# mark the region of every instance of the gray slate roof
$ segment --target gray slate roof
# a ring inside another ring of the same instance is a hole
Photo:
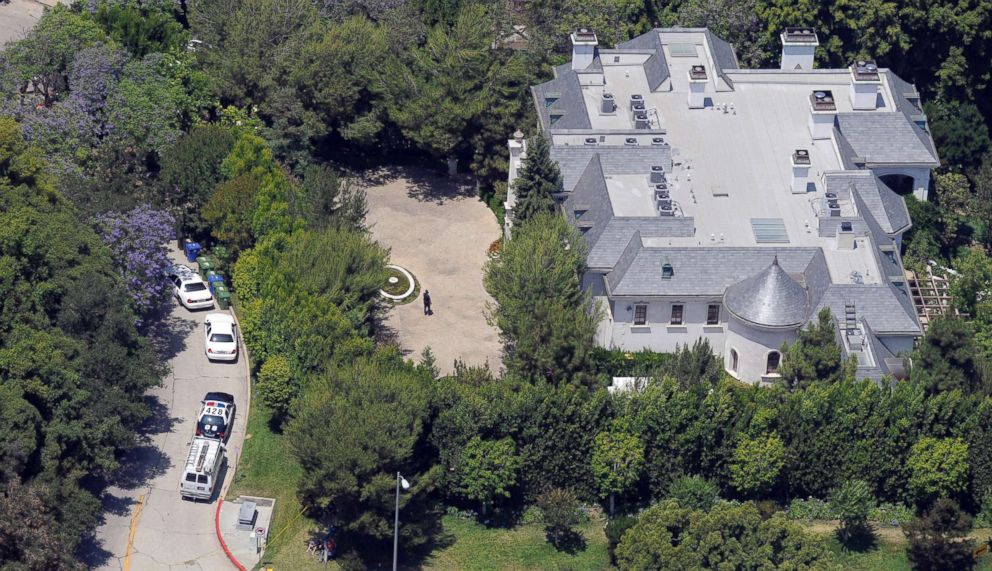
[[[701,247],[675,247],[653,248],[640,247],[634,254],[627,250],[628,241],[614,259],[630,260],[626,268],[618,266],[606,276],[611,293],[617,296],[694,296],[699,295],[721,297],[729,287],[766,270],[777,255],[782,269],[800,279],[810,263],[819,252],[817,248]],[[666,261],[671,264],[674,274],[670,279],[661,279],[661,268]]]
[[[619,258],[631,240],[635,232],[639,232],[642,237],[690,237],[694,235],[695,229],[694,217],[672,217],[614,218],[609,221],[604,231],[600,234],[595,242],[590,242],[590,251],[587,257],[587,267],[594,269],[612,269]]]
[[[628,174],[648,174],[652,165],[663,165],[671,173],[672,166],[671,147],[667,145],[630,147],[622,146],[595,146],[575,145],[567,146],[555,145],[550,150],[551,158],[558,162],[563,178],[563,190],[567,192],[573,189],[593,156],[599,156],[604,176]]]
[[[913,126],[918,137],[934,157],[938,157],[931,135],[922,128],[915,124],[916,117],[925,116],[923,110],[915,104],[910,101],[905,95],[917,91],[914,85],[901,79],[900,77],[890,70],[887,70],[887,75],[895,102],[896,107],[906,118]]]
[[[939,162],[917,135],[915,126],[906,120],[905,116],[898,112],[874,112],[872,113],[839,113],[835,122],[840,134],[847,142],[856,155],[865,158],[869,164],[914,164],[939,166]]]
[[[532,86],[531,90],[540,121],[544,129],[590,129],[591,127],[581,89],[576,72],[566,65],[555,68],[556,78],[545,83]],[[552,110],[563,114],[552,126],[551,121]],[[546,97],[553,94],[558,98],[550,107],[546,105]]]
[[[670,72],[657,28],[632,39],[617,45],[618,49],[641,49],[655,52],[642,64],[651,91],[655,91],[664,81],[670,77]]]
[[[564,205],[566,215],[574,219],[577,224],[590,225],[584,232],[584,236],[590,248],[597,241],[614,215],[599,156],[594,154],[571,192],[566,199]],[[583,212],[576,212],[577,206],[587,210]]]
[[[724,72],[724,70],[731,69],[738,69],[739,67],[735,51],[732,45],[714,34],[708,29],[706,29],[706,37],[710,46],[710,51],[717,67],[717,73],[728,85],[733,86],[733,82]]]
[[[892,234],[904,230],[910,223],[910,217],[904,199],[896,193],[868,170],[859,170],[842,172],[828,172],[825,176],[825,186],[827,192],[836,192],[841,198],[850,197],[852,189],[864,203],[859,204],[859,212],[863,213],[866,209],[874,218],[885,233]]]
[[[832,284],[823,295],[812,314],[816,314],[824,307],[829,307],[835,317],[844,315],[846,303],[855,303],[857,315],[863,318],[875,332],[882,334],[921,334],[921,329],[914,316],[908,314],[898,298],[895,290],[887,284],[866,285],[846,284]]]
[[[782,269],[776,257],[766,269],[729,287],[724,295],[724,304],[731,313],[743,321],[761,326],[786,328],[799,326],[806,322],[809,308],[809,299],[806,289]]]

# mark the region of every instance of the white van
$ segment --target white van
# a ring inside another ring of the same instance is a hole
[[[195,437],[190,446],[186,463],[182,475],[180,485],[180,492],[182,497],[195,500],[200,499],[208,500],[212,497],[215,485],[217,483],[222,465],[225,460],[225,447],[223,443],[217,440],[203,437]]]

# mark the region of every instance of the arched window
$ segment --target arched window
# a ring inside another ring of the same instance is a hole
[[[737,373],[739,366],[739,356],[736,349],[731,349],[730,356],[731,364],[730,368],[732,372]]]
[[[768,353],[767,359],[766,374],[776,374],[779,368],[781,359],[781,354],[777,351],[772,351]]]

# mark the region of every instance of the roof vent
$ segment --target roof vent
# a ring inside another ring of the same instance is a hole
[[[632,137],[627,137],[629,138],[625,138],[625,145],[628,146],[637,146],[638,142],[636,138]]]
[[[588,137],[590,138],[585,138],[584,142],[586,146],[596,146],[598,142],[598,140],[594,137]]]
[[[874,60],[857,60],[851,67],[855,81],[879,81],[879,75],[878,68]]]
[[[812,106],[815,111],[836,111],[836,104],[831,90],[817,90],[812,92],[810,99]]]
[[[782,37],[783,41],[793,43],[818,43],[816,31],[812,28],[808,27],[786,27]]]
[[[809,151],[804,149],[799,149],[794,152],[793,156],[793,160],[794,164],[798,164],[807,165],[811,164],[810,159]]]
[[[706,69],[704,65],[692,65],[689,74],[691,79],[696,80],[707,80],[707,74]]]

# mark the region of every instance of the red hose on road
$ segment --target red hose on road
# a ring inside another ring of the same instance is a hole
[[[218,497],[217,507],[215,514],[215,529],[217,537],[223,550],[228,558],[239,571],[247,571],[247,569],[237,560],[229,549],[224,540],[219,525],[219,514],[223,500]]]

